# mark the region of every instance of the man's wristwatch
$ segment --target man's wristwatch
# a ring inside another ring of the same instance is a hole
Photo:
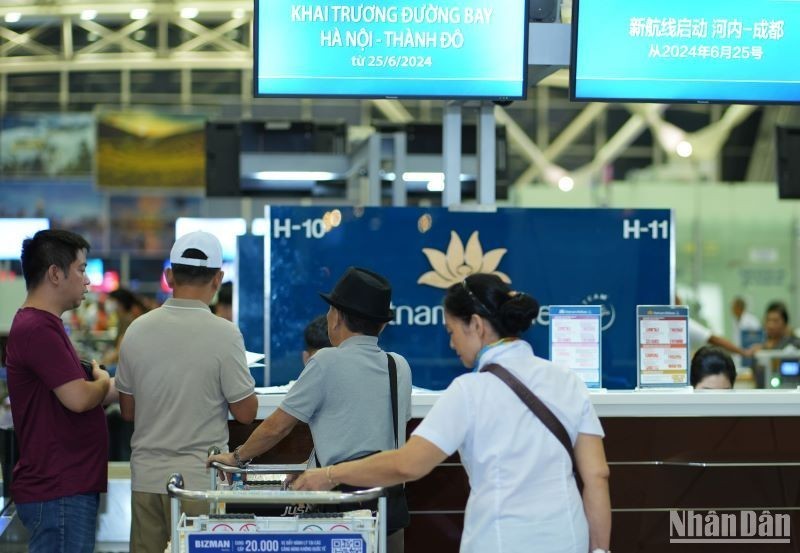
[[[240,456],[240,450],[243,445],[240,445],[234,449],[233,454],[235,462],[238,468],[245,468],[250,464],[251,459],[243,461]]]

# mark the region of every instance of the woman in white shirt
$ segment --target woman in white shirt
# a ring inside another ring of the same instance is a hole
[[[359,460],[307,471],[294,482],[294,489],[329,489],[341,483],[359,486],[386,486],[419,479],[457,450],[470,479],[470,491],[460,549],[462,553],[495,552],[499,553],[526,552],[568,553],[607,552],[609,545],[611,520],[607,465],[602,440],[603,432],[583,382],[572,371],[535,356],[530,345],[519,338],[537,316],[539,305],[531,296],[513,291],[496,275],[476,274],[449,288],[445,300],[445,325],[453,347],[464,365],[475,370],[454,380],[402,448]],[[567,431],[574,450],[576,468],[584,484],[582,498],[576,485],[571,458],[563,445],[504,382],[489,372],[478,372],[488,364],[500,364],[532,391],[553,412]]]

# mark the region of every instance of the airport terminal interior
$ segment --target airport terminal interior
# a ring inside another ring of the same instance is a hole
[[[671,545],[670,515],[677,510],[786,513],[792,520],[783,541],[745,545],[743,551],[800,551],[800,529],[800,150],[800,73],[787,96],[685,97],[583,94],[578,84],[577,0],[486,1],[486,22],[463,23],[465,46],[503,10],[518,4],[527,21],[518,28],[522,47],[519,93],[437,93],[435,88],[381,94],[338,89],[322,80],[293,93],[261,91],[260,63],[270,63],[268,0],[95,0],[0,0],[0,489],[0,551],[27,551],[27,536],[10,495],[11,472],[18,453],[6,381],[5,346],[12,320],[26,293],[19,256],[22,239],[43,228],[71,230],[89,241],[87,299],[61,318],[79,356],[116,367],[119,338],[134,318],[163,304],[172,293],[164,274],[175,239],[199,229],[220,237],[232,313],[251,353],[261,420],[274,411],[302,369],[303,326],[328,308],[317,293],[329,291],[349,265],[373,268],[392,280],[394,316],[380,342],[410,359],[413,383],[411,432],[454,378],[464,372],[449,347],[441,304],[446,288],[477,272],[494,272],[538,299],[542,307],[527,338],[541,357],[575,363],[603,425],[611,478],[613,552],[729,551],[727,544]],[[356,32],[393,16],[374,2],[294,2],[291,24],[322,26],[320,42],[353,65],[379,63],[419,78],[431,56],[416,54],[434,20],[414,22],[413,9],[400,31],[374,31],[414,50],[415,56],[373,55]],[[407,488],[412,523],[405,532],[405,552],[458,552],[469,482],[456,455]],[[96,552],[128,551],[131,513],[130,464],[132,424],[121,419],[119,404],[105,407],[109,429],[109,483],[101,499]],[[737,368],[731,391],[696,391],[689,380],[689,356],[706,342],[728,349]],[[651,326],[674,318],[684,326],[679,371],[645,367]],[[308,428],[302,424],[260,463],[305,464],[312,443]],[[582,351],[557,333],[555,321],[586,315],[597,331]],[[459,55],[443,38],[460,2],[432,6],[440,24],[431,57]],[[763,48],[800,47],[795,7],[796,18],[771,26]],[[653,1],[607,32],[634,37],[634,18],[664,17]],[[342,45],[322,22],[321,5],[343,19],[342,6],[353,7],[350,23],[341,18]],[[309,71],[312,48],[284,52],[285,58]],[[231,450],[256,427],[229,422]],[[389,5],[420,7],[420,2],[392,0]],[[482,67],[494,48],[471,60]],[[728,38],[744,31],[728,22]],[[699,325],[701,338],[693,342],[691,325]],[[787,316],[775,323],[776,304]]]

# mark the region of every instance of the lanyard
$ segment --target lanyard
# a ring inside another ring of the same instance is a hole
[[[515,341],[519,339],[515,337],[507,337],[486,345],[481,348],[476,356],[475,365],[473,368],[473,372],[478,372],[480,365],[480,360],[485,353],[491,349],[497,346]]]

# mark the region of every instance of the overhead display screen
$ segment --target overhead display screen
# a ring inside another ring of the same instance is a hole
[[[257,97],[282,97],[419,98],[512,100],[525,98],[527,66],[527,0],[445,0],[434,4],[415,0],[394,0],[369,2],[280,0],[256,0],[254,48],[254,92]]]
[[[603,100],[718,103],[800,103],[800,65],[797,58],[800,51],[800,1],[792,0],[594,0],[573,0],[571,79],[569,83],[573,100],[599,101]]]

